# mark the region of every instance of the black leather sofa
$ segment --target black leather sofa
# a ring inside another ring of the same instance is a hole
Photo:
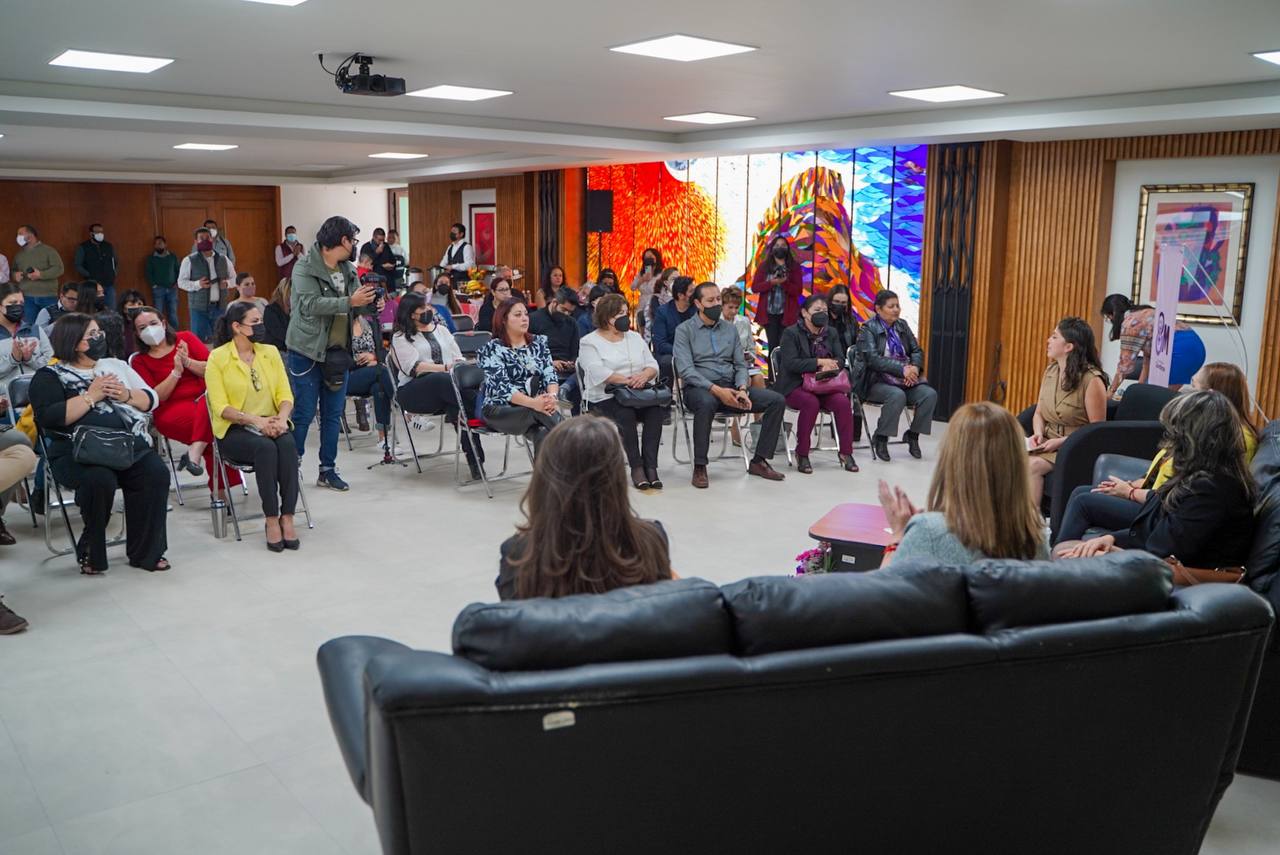
[[[1059,450],[1054,469],[1045,483],[1044,510],[1049,516],[1051,532],[1056,537],[1069,496],[1076,487],[1090,483],[1095,462],[1101,454],[1106,453],[1151,459],[1156,452],[1163,430],[1158,420],[1160,411],[1166,403],[1178,394],[1165,387],[1136,382],[1125,388],[1121,402],[1109,402],[1107,421],[1086,425],[1073,432]],[[1016,416],[1029,437],[1032,431],[1033,405]]]
[[[326,642],[317,655],[331,719],[355,788],[372,807],[384,853],[795,853],[1194,854],[1235,766],[1273,613],[1264,600],[1242,586],[1205,586],[1171,593],[1168,571],[1151,556],[1137,552],[1055,564],[987,561],[969,567],[897,566],[873,573],[748,579],[725,587],[692,578],[589,596],[468,606],[456,620],[453,655],[413,650],[386,638],[348,637]]]

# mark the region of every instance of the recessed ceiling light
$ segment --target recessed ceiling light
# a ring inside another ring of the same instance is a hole
[[[687,62],[753,51],[755,47],[711,40],[680,34],[667,36],[610,48],[611,51],[677,61]]]
[[[246,0],[249,2],[253,2],[273,5],[288,6],[297,6],[306,0]]]
[[[1251,54],[1256,58],[1274,64],[1280,65],[1280,50],[1273,51],[1269,51],[1255,53]]]
[[[49,65],[96,70],[116,71],[138,73],[150,73],[173,62],[173,59],[105,53],[76,50],[67,50],[49,62]]]
[[[465,101],[477,101],[514,94],[512,91],[451,85],[438,85],[406,93],[414,97],[432,98]]]
[[[714,112],[701,112],[690,114],[667,116],[663,120],[670,121],[704,124],[720,124],[750,121],[754,121],[755,117]]]
[[[236,149],[239,145],[231,144],[214,144],[189,142],[173,146],[174,149],[183,150],[216,151],[224,151]]]
[[[1004,97],[1004,93],[980,89],[962,85],[948,85],[944,86],[907,90],[891,91],[890,95],[935,103]]]
[[[368,155],[368,157],[373,158],[403,160],[407,160],[427,157],[428,155],[424,154],[397,152],[382,152]]]

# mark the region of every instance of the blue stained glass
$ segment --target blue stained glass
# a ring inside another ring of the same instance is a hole
[[[893,150],[893,197],[889,287],[909,295],[911,300],[918,303],[920,296],[921,272],[921,249],[923,241],[925,195],[925,169],[927,161],[927,146],[900,146]]]

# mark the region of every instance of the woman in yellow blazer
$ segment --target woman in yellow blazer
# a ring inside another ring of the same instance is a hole
[[[278,349],[267,343],[262,311],[253,303],[232,303],[217,324],[217,346],[208,357],[205,378],[214,434],[218,437],[221,452],[227,459],[253,465],[265,518],[267,547],[272,552],[301,548],[293,522],[299,491],[299,459],[288,419],[293,409],[293,397]]]

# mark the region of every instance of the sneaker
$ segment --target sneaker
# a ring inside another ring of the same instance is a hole
[[[341,492],[349,491],[349,484],[343,480],[335,470],[320,472],[317,482],[318,487],[330,489]]]
[[[6,635],[19,633],[28,627],[28,621],[15,613],[4,604],[0,597],[0,634]]]

